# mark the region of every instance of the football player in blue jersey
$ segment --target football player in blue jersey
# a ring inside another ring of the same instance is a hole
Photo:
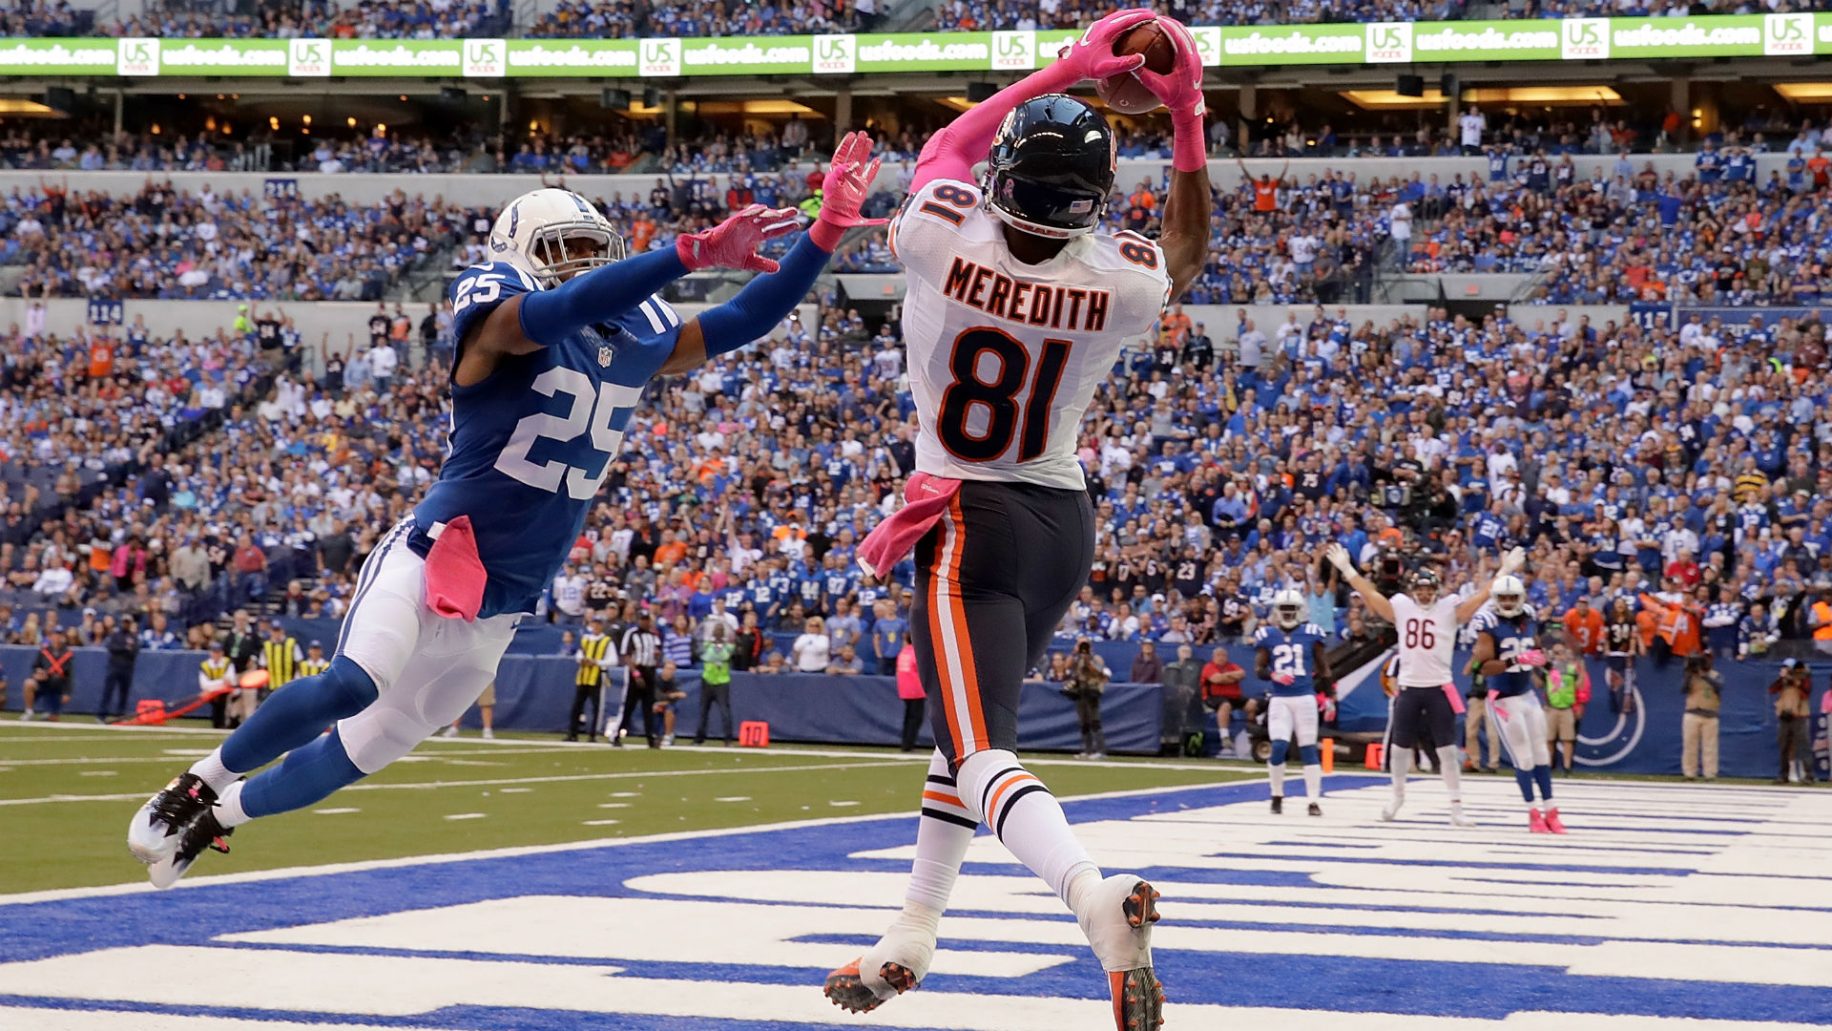
[[[1321,762],[1319,750],[1319,708],[1333,707],[1334,687],[1326,656],[1327,634],[1318,626],[1305,620],[1308,605],[1301,591],[1287,587],[1273,597],[1271,624],[1260,626],[1255,635],[1257,678],[1272,685],[1268,702],[1268,731],[1271,742],[1269,768],[1271,783],[1271,813],[1282,814],[1287,755],[1293,733],[1297,737],[1310,816],[1321,816]]]
[[[1546,717],[1535,689],[1535,676],[1547,661],[1536,640],[1536,615],[1525,599],[1526,588],[1518,576],[1502,575],[1490,587],[1491,602],[1471,622],[1476,634],[1472,663],[1483,676],[1489,693],[1487,704],[1495,718],[1529,814],[1529,830],[1534,833],[1566,833],[1556,808],[1552,804],[1552,781]]]
[[[756,253],[765,240],[795,231],[796,214],[752,204],[713,228],[679,236],[673,246],[627,258],[614,227],[585,199],[565,190],[539,189],[511,201],[491,229],[490,262],[465,269],[449,290],[456,342],[448,452],[441,474],[415,509],[386,535],[365,561],[328,670],[291,683],[215,750],[150,799],[130,822],[129,845],[159,888],[172,885],[207,847],[226,852],[223,837],[246,821],[307,806],[393,762],[465,711],[490,682],[515,629],[565,562],[647,384],[658,375],[679,375],[764,336],[801,302],[847,229],[872,223],[858,214],[877,169],[867,135],[856,132],[839,144],[823,184],[824,203],[816,221],[779,264]],[[685,321],[656,293],[677,278],[708,267],[762,272],[728,302]],[[284,763],[255,774],[284,753]]]

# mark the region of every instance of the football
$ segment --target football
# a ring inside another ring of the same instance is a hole
[[[1175,68],[1176,50],[1168,34],[1154,19],[1132,29],[1115,44],[1116,55],[1145,54],[1145,67],[1162,75]],[[1097,94],[1108,107],[1121,114],[1138,115],[1157,109],[1161,103],[1135,75],[1126,74],[1097,82]]]

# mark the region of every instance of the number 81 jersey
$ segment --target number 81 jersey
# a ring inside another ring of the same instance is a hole
[[[416,525],[424,533],[461,515],[470,516],[487,579],[480,616],[532,611],[541,592],[559,571],[581,530],[589,508],[621,446],[624,433],[646,385],[672,353],[682,320],[661,298],[652,297],[614,321],[578,331],[561,342],[526,355],[502,357],[493,375],[472,386],[453,385],[448,451],[439,477],[414,511]],[[450,292],[454,339],[462,342],[490,311],[514,296],[540,289],[524,271],[505,262],[468,267],[454,281]]]
[[[910,196],[890,227],[890,246],[908,274],[902,321],[912,388],[920,422],[915,465],[921,471],[950,478],[1017,481],[1073,490],[1086,488],[1076,453],[1078,428],[1098,384],[1108,376],[1125,340],[1151,331],[1168,298],[1170,282],[1158,244],[1130,232],[1076,236],[1052,259],[1032,266],[1013,258],[1005,241],[1003,224],[984,209],[981,190],[965,182],[937,178]]]

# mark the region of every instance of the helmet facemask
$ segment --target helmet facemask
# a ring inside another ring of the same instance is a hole
[[[544,225],[534,232],[528,246],[527,258],[532,264],[531,272],[544,287],[553,287],[579,274],[622,260],[626,256],[623,238],[600,223],[589,218]],[[595,253],[577,245],[587,241],[597,245]]]

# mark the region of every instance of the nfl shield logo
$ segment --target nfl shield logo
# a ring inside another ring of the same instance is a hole
[[[613,349],[608,345],[602,345],[599,350],[598,355],[598,361],[601,367],[607,367],[612,364],[614,353]]]

